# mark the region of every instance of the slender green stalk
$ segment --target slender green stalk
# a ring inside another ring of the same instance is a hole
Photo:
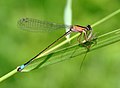
[[[37,69],[37,68],[41,68],[48,65],[56,63],[70,59],[72,59],[74,57],[78,56],[82,54],[85,54],[86,52],[86,51],[83,46],[79,45],[81,44],[77,44],[72,46],[71,46],[60,50],[49,54],[39,58],[34,61],[28,66],[24,69],[23,68],[22,72],[26,72]],[[116,29],[116,30],[109,32],[105,34],[101,35],[97,37],[98,42],[97,43],[95,46],[91,47],[89,52],[90,52],[99,48],[101,48],[114,43],[120,41],[120,29]]]
[[[100,20],[92,25],[91,27],[93,27],[99,25],[101,23],[102,23],[112,17],[120,12],[120,9],[117,10],[109,15]]]
[[[0,82],[1,82],[6,79],[17,73],[17,68],[12,71],[8,73],[2,77],[0,78]]]
[[[109,38],[108,41],[110,41],[110,42],[106,42],[108,43],[105,42],[108,40],[107,39],[102,41],[99,42],[101,43],[97,44],[98,46],[99,47],[103,47],[103,46],[111,44],[115,42],[119,41],[120,36],[116,35],[118,36],[114,35],[112,36],[114,37]],[[118,10],[112,13],[99,21],[92,25],[92,27],[99,25],[101,23],[102,23],[107,20],[114,16],[120,12],[120,9],[118,9]],[[56,49],[60,47],[68,42],[68,40],[66,40],[61,43],[55,46],[47,51],[43,53],[38,57],[37,58],[43,57],[44,56],[50,53]],[[3,76],[0,78],[0,82],[1,82],[6,79],[15,74],[16,72],[17,74],[17,68],[7,74]],[[69,39],[72,40],[78,36],[80,35],[78,34],[74,35],[74,36]],[[49,63],[44,63],[41,67],[52,63],[52,62],[47,62]],[[104,45],[99,45],[103,43],[104,43],[105,43]],[[106,34],[108,33],[104,34],[104,36],[109,34]],[[111,43],[111,41],[111,40],[115,40],[113,41]],[[53,62],[58,62],[59,61],[55,61]],[[51,55],[50,58],[52,55],[51,53]],[[101,36],[103,36],[102,34]],[[45,60],[43,61],[45,62]],[[119,30],[120,30],[120,29],[119,28]],[[118,32],[119,32],[119,31],[118,30]],[[112,33],[113,33],[113,32],[112,31]],[[115,33],[116,33],[116,32],[115,31]],[[71,46],[71,48],[72,48],[72,47]],[[76,54],[76,56],[77,56],[77,55]],[[48,56],[48,58],[49,58],[49,57]],[[36,58],[36,60],[37,60],[37,59]],[[38,58],[38,60],[39,60],[39,59]],[[29,65],[28,64],[28,66],[29,66]]]

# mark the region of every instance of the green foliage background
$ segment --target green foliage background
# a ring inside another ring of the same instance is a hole
[[[20,65],[30,59],[49,44],[55,40],[59,37],[64,33],[64,30],[57,31],[53,32],[41,33],[36,33],[23,31],[17,28],[17,21],[22,17],[29,17],[59,23],[63,23],[63,17],[64,9],[66,2],[65,0],[9,0],[0,0],[0,76],[5,75],[3,74],[7,73],[12,70],[17,66]],[[78,56],[71,60],[69,60],[52,65],[27,73],[20,73],[15,75],[1,83],[0,86],[2,88],[15,88],[13,87],[22,88],[34,88],[32,87],[39,88],[94,88],[119,88],[120,86],[120,68],[119,70],[120,64],[120,59],[119,61],[120,56],[119,51],[120,53],[120,44],[119,42],[114,44],[113,44],[103,48],[90,52],[87,56],[87,58],[83,66],[82,70],[81,72],[79,68],[81,62],[84,55]],[[73,24],[78,24],[83,25],[92,24],[111,13],[120,8],[120,0],[73,0],[72,5],[73,15],[72,20]],[[120,13],[112,18],[98,26],[95,27],[93,31],[97,33],[97,35],[101,35],[102,33],[106,33],[113,30],[120,28],[119,20],[120,18]],[[64,45],[63,47],[77,43],[76,39],[69,44]]]

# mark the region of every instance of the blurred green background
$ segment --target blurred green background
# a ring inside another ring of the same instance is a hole
[[[91,52],[87,55],[87,58],[83,66],[83,67],[81,72],[79,68],[81,62],[84,55],[79,56],[71,60],[69,60],[52,65],[27,73],[19,73],[9,78],[0,84],[0,88],[15,88],[13,87],[22,88],[120,88],[120,68],[119,70],[120,64],[120,43],[118,42],[116,43],[108,46]],[[47,33],[34,33],[20,30],[17,26],[17,22],[20,18],[24,17],[28,17],[35,18],[48,21],[60,23],[63,23],[63,20],[64,8],[66,4],[66,0],[10,0],[0,0],[0,76],[2,76],[17,67],[17,66],[22,64],[31,58],[44,48],[49,44],[55,40],[64,33],[64,29],[63,31]],[[120,0],[73,0],[72,3],[72,23],[75,24],[85,25],[92,24],[111,13],[120,8]],[[104,33],[120,28],[120,24],[119,22],[120,18],[120,14],[118,14],[105,22],[93,28],[97,35],[102,35],[100,34]],[[75,42],[74,41],[72,41],[70,45],[71,45]]]

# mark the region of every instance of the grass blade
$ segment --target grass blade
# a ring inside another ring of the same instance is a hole
[[[86,53],[86,49],[79,44],[76,44],[76,45],[68,47],[63,49],[49,54],[44,56],[37,59],[24,69],[23,68],[22,72],[26,72],[39,68],[41,68],[48,65],[60,62],[66,60],[68,60],[72,58]],[[95,50],[99,48],[101,48],[114,43],[120,41],[120,29],[119,29],[112,31],[108,33],[98,36],[98,40],[97,44],[93,47],[92,46],[90,51]],[[75,49],[77,49],[75,53],[73,55],[73,53]]]

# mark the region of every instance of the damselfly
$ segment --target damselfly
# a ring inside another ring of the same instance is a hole
[[[24,30],[33,31],[46,31],[46,30],[50,31],[63,28],[68,28],[69,30],[69,31],[65,33],[60,37],[52,43],[49,45],[39,53],[27,62],[24,64],[18,67],[17,71],[21,71],[29,64],[33,61],[42,53],[48,49],[58,41],[65,36],[73,32],[77,32],[81,34],[79,35],[78,40],[81,45],[83,41],[85,42],[91,39],[92,35],[92,29],[90,25],[89,25],[85,27],[86,26],[74,25],[66,25],[58,24],[50,22],[42,21],[37,19],[29,18],[23,18],[19,20],[18,23],[18,27]],[[81,37],[83,33],[83,40],[81,40]]]

